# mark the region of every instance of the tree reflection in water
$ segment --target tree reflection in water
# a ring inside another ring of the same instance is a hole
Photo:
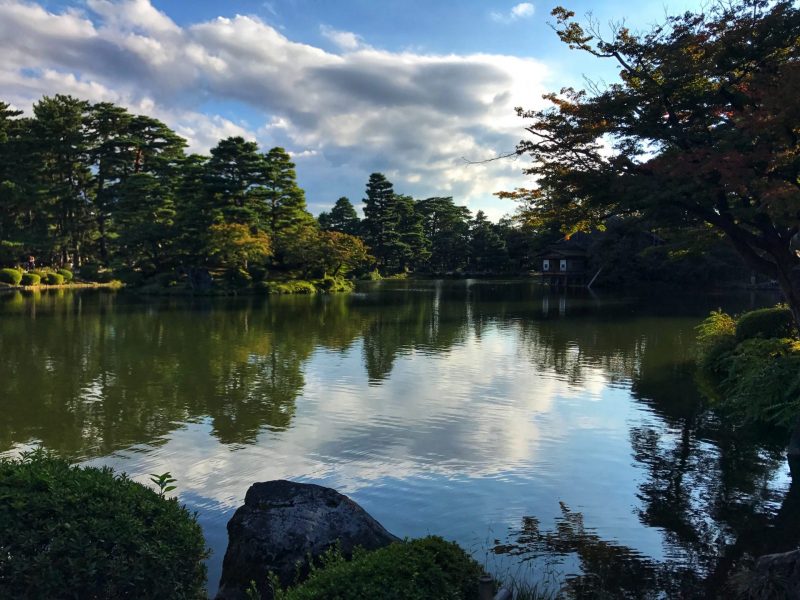
[[[584,516],[561,503],[561,514],[552,530],[545,530],[535,517],[525,517],[519,529],[493,548],[497,554],[515,556],[523,560],[576,558],[581,572],[569,576],[563,589],[568,598],[715,598],[729,594],[729,577],[760,555],[796,549],[800,540],[800,485],[792,481],[787,488],[773,483],[778,475],[786,471],[784,448],[785,433],[734,429],[718,421],[699,398],[690,360],[679,361],[682,332],[651,331],[646,320],[638,325],[642,337],[625,339],[600,325],[580,328],[570,336],[564,335],[558,322],[530,334],[532,353],[542,368],[551,367],[580,385],[586,366],[601,362],[609,377],[629,380],[634,396],[652,410],[653,419],[632,425],[629,434],[633,460],[644,475],[638,486],[636,513],[642,525],[661,531],[666,557],[657,561],[614,540],[604,539],[585,522]],[[578,335],[577,350],[569,350]]]
[[[306,366],[317,349],[344,354],[353,351],[362,362],[368,387],[385,386],[401,357],[413,354],[442,358],[467,341],[511,340],[522,365],[580,390],[601,374],[604,388],[621,387],[649,417],[627,424],[631,455],[639,473],[635,511],[642,526],[661,532],[665,558],[655,560],[617,541],[603,539],[580,514],[565,506],[552,532],[530,516],[497,552],[527,558],[545,555],[578,558],[581,571],[566,583],[574,597],[593,597],[600,583],[610,597],[711,598],[748,556],[791,549],[800,539],[799,490],[774,483],[785,468],[781,442],[762,433],[727,429],[709,413],[697,393],[691,358],[692,329],[703,313],[718,306],[713,299],[680,317],[674,301],[666,307],[667,327],[657,304],[598,300],[590,295],[561,296],[533,289],[531,285],[486,282],[478,285],[412,281],[378,287],[374,293],[311,298],[138,300],[111,294],[12,294],[0,296],[0,365],[4,414],[0,424],[0,451],[33,441],[75,458],[99,457],[140,445],[157,446],[187,423],[204,421],[217,441],[232,446],[254,444],[262,431],[289,432],[298,410],[296,404],[306,385]]]

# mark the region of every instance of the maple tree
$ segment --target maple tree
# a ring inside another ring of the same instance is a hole
[[[545,96],[552,105],[542,111],[517,109],[520,116],[532,122],[525,128],[532,136],[518,144],[517,153],[531,155],[534,164],[525,171],[536,178],[536,187],[498,194],[522,201],[522,215],[529,224],[540,226],[557,221],[566,233],[598,227],[611,215],[633,215],[672,225],[693,226],[699,223],[726,236],[751,268],[778,281],[796,321],[800,325],[800,102],[800,12],[791,1],[738,0],[711,6],[708,11],[674,16],[646,33],[635,33],[621,25],[613,26],[610,39],[603,39],[596,22],[583,26],[574,20],[574,13],[560,7],[553,10],[557,34],[568,46],[617,63],[620,80],[603,88],[591,83],[589,91],[569,88]]]

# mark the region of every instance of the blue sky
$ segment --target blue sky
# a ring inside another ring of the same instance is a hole
[[[68,93],[95,101],[109,100],[162,119],[189,140],[192,150],[205,152],[222,136],[241,135],[258,141],[265,149],[281,144],[294,155],[299,179],[315,215],[345,194],[358,205],[370,171],[384,171],[400,191],[420,198],[436,195],[451,196],[474,211],[482,208],[494,219],[513,211],[513,204],[494,198],[493,192],[530,184],[522,174],[524,161],[503,160],[481,165],[466,164],[510,151],[523,135],[524,123],[513,114],[514,106],[542,107],[541,94],[567,85],[582,86],[584,76],[607,82],[615,79],[614,65],[565,48],[548,25],[553,4],[485,1],[357,0],[183,1],[179,0],[0,0],[0,87],[3,99],[25,110],[43,94]],[[580,15],[591,13],[602,24],[623,18],[634,30],[662,20],[666,9],[673,13],[698,7],[699,1],[593,3],[586,0],[563,4]]]

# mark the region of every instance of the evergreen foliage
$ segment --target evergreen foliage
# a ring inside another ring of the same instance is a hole
[[[196,518],[177,502],[106,468],[79,468],[38,450],[17,460],[0,459],[0,547],[4,548],[0,566],[0,598],[89,598],[196,599],[205,598],[205,543]]]
[[[0,282],[6,283],[12,285],[19,285],[22,279],[22,272],[16,269],[6,268],[0,270]]]
[[[482,568],[457,545],[434,536],[424,538],[394,544],[372,552],[356,552],[351,561],[347,561],[335,550],[331,550],[323,557],[321,566],[314,569],[304,583],[288,590],[282,590],[276,585],[274,600],[308,600],[326,598],[344,600],[358,600],[370,598],[379,598],[387,600],[427,600],[433,598],[459,600],[478,600],[478,581],[483,572]]]
[[[36,273],[23,273],[21,279],[20,284],[26,286],[32,286],[39,285],[41,281],[41,276]]]
[[[736,319],[719,311],[713,312],[698,328],[698,361],[703,374],[710,375],[710,381],[703,387],[718,409],[745,423],[767,423],[788,426],[794,422],[800,409],[800,339],[787,337],[793,333],[791,313],[785,306],[747,312]]]

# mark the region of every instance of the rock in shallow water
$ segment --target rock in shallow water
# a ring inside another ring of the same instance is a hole
[[[299,562],[303,576],[307,573],[307,556],[318,557],[338,541],[344,555],[349,557],[355,547],[374,550],[398,540],[352,500],[332,489],[316,485],[278,480],[253,484],[246,493],[244,506],[238,509],[227,525],[229,541],[224,560],[217,600],[244,600],[251,581],[255,581],[263,599],[271,599],[271,591],[265,581],[270,570],[277,575],[284,586],[294,583]]]

